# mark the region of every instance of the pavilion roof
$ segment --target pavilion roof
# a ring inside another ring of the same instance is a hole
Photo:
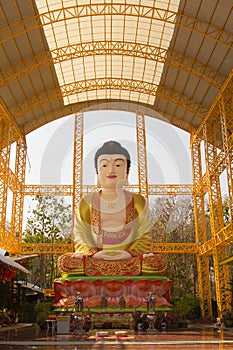
[[[188,132],[199,127],[203,119],[225,82],[232,73],[233,63],[233,18],[232,1],[228,0],[109,0],[105,1],[95,0],[1,0],[0,7],[0,89],[1,124],[6,116],[12,118],[19,132],[25,135],[45,124],[64,116],[79,112],[104,109],[138,112],[166,121]]]

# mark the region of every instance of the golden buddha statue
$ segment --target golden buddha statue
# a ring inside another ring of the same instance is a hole
[[[99,190],[82,198],[78,205],[76,212],[74,231],[75,249],[75,254],[68,253],[60,257],[58,262],[60,270],[64,273],[94,275],[109,275],[128,275],[153,274],[160,275],[165,273],[167,266],[166,256],[159,254],[150,253],[151,236],[151,230],[147,203],[143,195],[130,192],[124,189],[127,184],[131,161],[128,151],[116,141],[109,141],[104,143],[102,147],[98,149],[95,155],[95,167],[98,177],[98,184]]]

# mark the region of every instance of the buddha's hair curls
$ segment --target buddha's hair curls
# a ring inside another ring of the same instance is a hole
[[[129,172],[131,161],[130,156],[127,150],[123,147],[122,147],[120,143],[115,141],[108,141],[104,143],[102,147],[101,147],[96,151],[94,159],[96,172],[98,175],[98,166],[97,164],[99,156],[103,154],[120,154],[125,156],[127,160],[127,175]]]

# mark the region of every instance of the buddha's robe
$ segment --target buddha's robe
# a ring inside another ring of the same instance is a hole
[[[114,230],[103,230],[101,226],[101,220],[100,197],[98,192],[85,196],[80,202],[77,209],[74,231],[75,252],[85,255],[92,255],[101,250],[124,250],[135,256],[150,252],[151,236],[150,231],[151,231],[148,213],[148,207],[145,198],[141,195],[124,191],[126,207],[125,208],[125,225],[119,231],[111,232]]]
[[[145,198],[141,195],[124,191],[125,201],[125,225],[119,230],[115,232],[105,229],[104,231],[101,226],[101,218],[100,197],[98,192],[95,192],[82,198],[78,205],[76,213],[74,232],[75,252],[84,256],[84,260],[89,262],[89,273],[92,268],[101,271],[108,264],[106,260],[98,260],[95,258],[88,259],[97,252],[102,251],[107,254],[110,261],[115,251],[123,250],[131,254],[132,258],[123,260],[112,259],[113,264],[118,264],[118,268],[125,273],[130,274],[163,275],[166,273],[167,265],[167,260],[165,255],[159,254],[143,257],[143,254],[150,253],[151,237],[151,230],[148,212],[148,207]],[[58,261],[59,270],[64,274],[74,274],[81,275],[85,274],[83,260],[76,257],[72,257],[72,253],[66,253],[61,256]],[[115,270],[116,265],[113,265],[113,274]],[[133,273],[131,262],[135,270]],[[141,267],[138,266],[140,260]]]

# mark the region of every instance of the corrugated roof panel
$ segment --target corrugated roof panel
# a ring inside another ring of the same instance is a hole
[[[80,16],[77,20],[71,18],[64,21],[47,24],[44,28],[50,50],[71,44],[92,42],[93,40],[98,41],[105,41],[128,42],[153,43],[154,46],[168,47],[173,33],[174,25],[154,19],[140,17],[136,21],[134,16],[129,16],[124,12],[110,15],[106,14],[94,17],[88,15],[84,17]],[[154,67],[144,65],[144,60],[125,56],[122,61],[113,55],[108,67],[104,55],[101,55],[102,61],[95,62],[95,56],[89,58],[85,57],[83,60],[82,71],[83,69],[82,79],[89,80],[96,79],[96,70],[99,78],[114,78],[118,77],[139,81],[143,79],[147,79],[155,85],[159,83],[162,72],[162,63],[158,64],[154,63]],[[70,83],[81,81],[79,76],[76,75],[76,71],[80,69],[81,61],[77,67],[78,61],[71,58],[70,68],[69,73],[66,64],[55,65],[58,79],[61,86],[67,83],[67,79]],[[55,10],[64,6],[71,7],[77,4],[73,1],[63,3],[58,1],[55,2],[47,1],[48,10]],[[38,0],[36,2],[41,15],[46,10],[44,1]],[[170,1],[164,0],[155,4],[165,10],[169,7]],[[79,93],[75,92],[71,102],[84,100],[82,96],[78,97]],[[145,103],[145,97],[139,91],[137,100]],[[174,0],[172,8],[174,12],[178,7],[179,0]],[[154,6],[154,1],[143,2],[143,6]],[[68,99],[64,95],[64,102],[66,103],[71,100],[71,94]],[[111,93],[115,98],[119,98],[119,92]],[[142,6],[139,0],[134,2],[135,5]],[[89,4],[89,2],[83,2],[78,5]],[[144,72],[145,68],[150,70]],[[90,92],[90,96],[94,95]]]
[[[157,117],[157,109],[168,115],[168,119],[180,126],[188,127],[187,121],[181,119],[186,117],[176,106],[181,104],[184,110],[188,111],[191,104],[200,104],[201,109],[210,106],[221,86],[233,68],[233,54],[232,45],[233,29],[232,0],[181,0],[175,22],[176,26],[172,34],[174,18],[169,11],[176,11],[179,3],[171,1],[158,1],[147,0],[143,1],[135,0],[126,5],[125,0],[109,0],[100,5],[101,1],[74,0],[52,1],[51,11],[60,8],[59,17],[57,12],[46,14],[46,26],[41,27],[35,2],[30,0],[1,0],[0,5],[0,92],[3,103],[10,109],[14,107],[24,115],[15,114],[22,127],[26,119],[25,130],[30,130],[65,113],[79,111],[81,107],[80,103],[85,104],[86,109],[115,108],[114,99],[119,99],[118,108],[128,108],[133,111],[139,109],[148,113],[153,117]],[[40,13],[48,11],[47,0],[42,0]],[[53,53],[56,65],[49,59],[49,51],[52,47],[56,49]],[[167,44],[169,44],[168,58],[163,67]],[[156,19],[158,6],[160,19]],[[198,123],[198,118],[194,119],[190,123]],[[65,14],[67,20],[59,20]],[[86,6],[82,13],[78,10]],[[57,41],[54,40],[54,32],[57,36]],[[64,96],[59,91],[59,84]],[[64,9],[71,5],[69,11]],[[156,97],[157,84],[159,92]]]

